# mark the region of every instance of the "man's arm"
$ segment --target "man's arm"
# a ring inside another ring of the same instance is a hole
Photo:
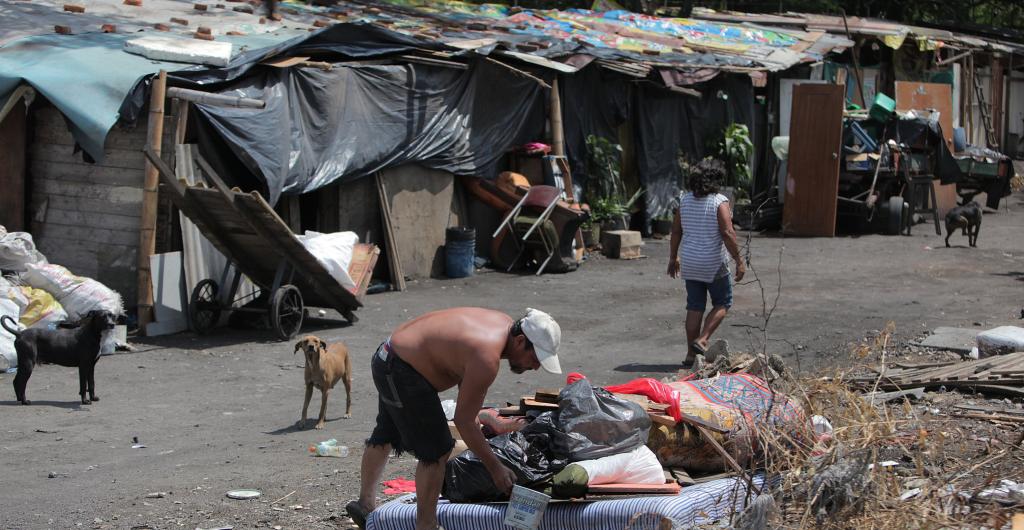
[[[680,213],[678,208],[674,208],[674,212],[670,240],[670,255],[667,273],[670,277],[675,278],[679,277],[680,265],[678,250],[681,242],[682,232]]]
[[[717,215],[720,233],[727,250],[730,254],[736,263],[735,282],[741,281],[745,273],[745,265],[741,258],[736,234],[733,225],[731,212],[728,201],[719,205]]]
[[[506,493],[510,492],[516,480],[515,474],[501,463],[494,454],[477,424],[477,417],[484,401],[487,391],[497,375],[497,367],[484,362],[471,362],[466,367],[458,393],[454,423],[467,446],[479,458],[491,475],[497,488]]]

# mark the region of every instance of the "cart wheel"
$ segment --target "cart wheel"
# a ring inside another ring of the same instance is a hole
[[[304,316],[303,300],[300,291],[294,285],[285,285],[274,291],[270,307],[271,324],[280,339],[286,341],[294,337],[301,328]]]
[[[191,295],[189,305],[189,316],[194,332],[204,334],[214,327],[219,320],[221,309],[217,299],[219,289],[217,283],[211,279],[204,279],[197,284]]]
[[[904,201],[902,196],[894,196],[889,198],[887,205],[887,233],[891,235],[900,235],[904,227]]]

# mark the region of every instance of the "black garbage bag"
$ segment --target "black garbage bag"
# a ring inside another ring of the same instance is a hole
[[[557,469],[552,466],[552,462],[538,444],[534,444],[519,431],[493,437],[488,442],[498,460],[516,474],[518,485],[538,489],[566,464],[562,461]],[[480,459],[471,451],[466,451],[447,463],[442,495],[452,502],[486,502],[507,500],[509,496],[496,489],[490,474]]]
[[[557,432],[566,436],[551,435],[558,454],[564,453],[569,462],[589,460],[628,452],[647,442],[651,421],[643,407],[636,403],[618,398],[604,389],[592,387],[587,379],[581,379],[563,388],[559,396],[559,409],[555,425]]]

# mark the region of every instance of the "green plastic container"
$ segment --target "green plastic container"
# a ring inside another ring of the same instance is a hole
[[[886,122],[895,111],[896,103],[893,99],[882,93],[877,93],[874,102],[871,107],[868,115],[873,119],[879,122]]]

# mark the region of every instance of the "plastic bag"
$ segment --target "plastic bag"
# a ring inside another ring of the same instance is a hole
[[[14,345],[15,337],[0,325],[0,357],[6,360],[6,366],[9,367],[17,366],[17,354]],[[7,316],[14,320],[15,326],[19,326],[19,315],[20,311],[18,305],[14,302],[8,299],[0,297],[0,317]]]
[[[94,279],[77,276],[64,267],[54,264],[30,265],[26,266],[27,270],[23,277],[26,283],[35,288],[44,290],[54,296],[72,320],[79,320],[93,310],[105,310],[115,315],[120,315],[124,313],[122,300],[119,294]]]
[[[444,497],[453,502],[487,502],[507,500],[509,496],[497,490],[490,474],[480,459],[471,451],[466,451],[457,457],[449,461],[446,465],[443,493]],[[551,478],[558,469],[553,469],[551,462],[540,448],[533,444],[519,431],[493,437],[488,442],[497,459],[516,474],[516,484],[527,487],[538,486]]]
[[[593,460],[580,461],[575,463],[585,469],[588,475],[588,485],[619,483],[660,485],[665,483],[665,477],[663,469],[656,455],[646,445],[642,445],[630,452],[601,458]]]
[[[570,440],[568,460],[574,462],[593,459],[628,452],[646,443],[651,423],[648,413],[639,404],[617,398],[603,388],[593,388],[588,380],[581,379],[563,388],[559,396],[559,413],[557,419],[558,430],[567,434]]]
[[[347,289],[352,289],[356,286],[348,271],[355,246],[358,242],[358,235],[353,232],[341,232],[325,234],[313,231],[306,231],[304,236],[296,236],[303,245],[336,280]]]
[[[681,420],[680,401],[680,396],[679,392],[667,384],[651,378],[638,378],[624,384],[605,387],[609,392],[625,394],[632,394],[645,396],[652,401],[661,404],[669,405],[667,411],[673,418],[677,422]]]
[[[26,232],[7,232],[4,227],[0,225],[0,269],[22,272],[26,270],[26,264],[46,264],[46,258],[37,250],[31,235]]]
[[[28,328],[45,328],[68,319],[68,315],[58,301],[49,293],[44,290],[30,287],[20,287],[21,291],[28,300],[28,306],[21,312],[20,323]]]

